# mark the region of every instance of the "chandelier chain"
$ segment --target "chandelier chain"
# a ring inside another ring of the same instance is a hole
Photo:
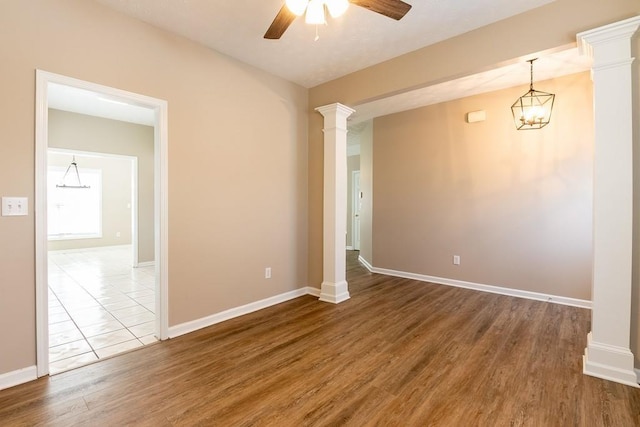
[[[527,61],[528,62],[530,63],[530,90],[533,91],[533,62],[539,58],[535,58]]]

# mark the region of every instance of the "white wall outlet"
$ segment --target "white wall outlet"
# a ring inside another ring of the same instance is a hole
[[[2,197],[2,216],[24,216],[28,215],[28,197]]]
[[[121,232],[116,232],[116,238],[120,238],[121,236]]]
[[[460,265],[460,256],[458,255],[454,255],[453,258],[453,264],[456,265]]]
[[[265,277],[266,279],[270,279],[271,277],[271,267],[267,267],[266,269],[265,267]]]

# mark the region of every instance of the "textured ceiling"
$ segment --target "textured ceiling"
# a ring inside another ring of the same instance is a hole
[[[312,87],[400,55],[549,3],[554,0],[405,0],[413,7],[401,21],[395,21],[352,4],[342,17],[335,19],[327,18],[328,24],[318,28],[320,38],[314,42],[316,28],[298,18],[279,40],[264,40],[263,35],[283,3],[283,0],[95,0],[141,20],[201,43],[213,49],[306,87]]]
[[[402,21],[397,22],[352,5],[345,16],[320,29],[320,40],[314,43],[315,29],[298,19],[279,41],[263,40],[262,36],[283,0],[96,0],[170,31],[176,32],[267,71],[309,87],[428,44],[546,3],[551,0],[476,0],[464,2],[459,0],[408,0],[414,6]],[[529,58],[520,58],[512,63],[491,70],[354,106],[356,112],[350,118],[350,126],[381,116],[459,98],[529,83]],[[49,92],[50,107],[59,109],[148,125],[153,125],[153,111],[120,102],[84,90],[52,85]],[[578,56],[577,48],[542,55],[535,63],[535,80],[539,81],[587,70],[592,66],[590,58]]]

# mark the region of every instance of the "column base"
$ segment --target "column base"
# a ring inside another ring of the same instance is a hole
[[[347,281],[342,281],[337,283],[325,282],[321,283],[321,293],[319,299],[321,301],[328,302],[336,304],[340,303],[349,299],[350,295],[348,291],[348,285]]]
[[[593,342],[591,331],[588,335],[588,342],[583,359],[583,374],[624,384],[632,387],[639,388],[638,379],[634,369],[634,357],[632,352],[628,349],[601,343]]]

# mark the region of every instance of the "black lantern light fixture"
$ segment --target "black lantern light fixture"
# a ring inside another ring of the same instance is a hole
[[[533,63],[537,58],[526,61],[530,63],[531,78],[529,91],[520,97],[511,107],[514,120],[517,130],[539,129],[547,125],[550,121],[555,96],[554,94],[533,90]]]

